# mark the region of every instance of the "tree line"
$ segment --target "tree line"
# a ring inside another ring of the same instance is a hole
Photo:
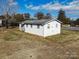
[[[21,14],[16,14],[20,7],[17,3],[14,3],[17,1],[13,0],[1,0],[0,3],[1,1],[0,8],[0,12],[2,12],[2,16],[1,14],[0,18],[5,20],[3,20],[3,25],[7,28],[10,26],[17,26],[19,22],[21,22],[31,18],[31,15],[29,13]],[[75,25],[79,25],[79,19],[75,20],[77,21],[72,21],[71,19],[66,17],[65,11],[61,9],[58,14],[57,20],[61,21],[63,25],[64,24],[68,24]],[[38,12],[33,16],[35,17],[39,20],[46,19],[51,19],[52,17],[51,13],[44,14],[43,12]]]
[[[62,24],[68,24],[72,26],[74,26],[79,25],[79,18],[76,19],[76,20],[68,18],[67,18],[64,10],[60,10],[58,16],[58,20],[62,22]]]
[[[1,15],[0,18],[1,20],[1,18],[6,20],[2,20],[4,21],[3,23],[4,27],[5,25],[7,29],[9,26],[18,26],[19,22],[20,22],[31,19],[31,17],[30,13],[18,14],[9,15],[7,12],[5,15]],[[64,24],[71,24],[69,25],[74,26],[79,25],[79,18],[75,20],[76,21],[69,19],[71,18],[67,18],[64,10],[60,10],[58,14],[57,20],[61,21],[63,25]],[[45,14],[42,12],[38,12],[33,16],[35,17],[39,20],[46,19],[51,19],[52,17],[51,13],[47,13]]]
[[[17,14],[9,15],[8,13],[4,15],[2,15],[1,14],[0,19],[3,19],[3,26],[6,26],[7,29],[9,26],[18,26],[19,23],[26,20],[30,20],[32,18],[30,14],[28,13],[21,14]],[[45,14],[42,12],[38,12],[33,16],[39,20],[44,19],[48,19],[52,18],[51,14],[49,13]]]
[[[23,21],[31,19],[31,17],[30,13],[18,14],[9,15],[7,12],[5,15],[1,15],[0,18],[6,19],[4,20],[3,21],[3,25],[6,26],[7,29],[9,26],[18,26],[19,23]],[[64,24],[69,24],[73,26],[78,25],[79,25],[79,17],[78,19],[74,21],[69,18],[67,18],[64,10],[60,10],[58,14],[57,20],[61,21],[63,25]],[[41,21],[43,19],[51,19],[52,17],[51,13],[47,13],[45,14],[42,12],[38,12],[33,16],[35,17],[39,20]]]

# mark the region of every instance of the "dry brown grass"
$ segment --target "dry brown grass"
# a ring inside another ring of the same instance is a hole
[[[79,57],[78,58],[79,54],[79,38],[78,34],[79,36],[79,31],[72,31],[66,30],[62,30],[62,33],[60,35],[50,36],[45,38],[41,37],[26,33],[20,31],[16,28],[12,29],[3,29],[5,30],[1,29],[0,32],[0,59],[74,59],[72,58],[78,59]]]
[[[79,40],[79,36],[77,35],[79,35],[79,31],[75,31],[67,30],[62,30],[62,33],[58,35],[50,36],[46,38],[47,40],[54,41],[62,43],[63,41],[63,43],[73,41]]]

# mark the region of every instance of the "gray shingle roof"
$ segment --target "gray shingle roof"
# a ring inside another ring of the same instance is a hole
[[[42,19],[40,20],[27,20],[22,22],[21,24],[30,24],[37,25],[35,24],[39,25],[43,25],[48,22],[51,21],[55,21],[57,19]],[[58,20],[58,22],[59,22],[59,21]]]
[[[21,23],[25,24],[43,24],[47,22],[49,20],[27,20]]]

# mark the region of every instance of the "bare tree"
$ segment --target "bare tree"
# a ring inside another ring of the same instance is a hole
[[[30,18],[30,14],[29,13],[25,13],[24,15],[23,13],[23,18],[25,19],[29,19]]]
[[[44,15],[45,17],[44,13],[40,12],[38,12],[35,14],[35,18],[36,16],[38,20],[39,18],[39,20],[44,19]]]
[[[49,13],[48,12],[45,16],[45,19],[51,19],[52,17],[53,16]]]
[[[2,12],[5,17],[6,22],[5,23],[7,29],[9,25],[9,22],[8,24],[9,21],[9,17],[10,15],[13,20],[13,14],[17,11],[18,7],[17,2],[14,0],[1,0],[1,4],[0,5]]]

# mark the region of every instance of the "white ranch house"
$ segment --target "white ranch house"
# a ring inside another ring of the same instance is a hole
[[[30,33],[36,35],[37,35],[45,37],[53,35],[60,34],[61,32],[61,22],[55,19],[44,19],[40,20],[27,20],[23,22],[22,21],[19,25],[19,29],[22,31],[27,32],[25,33]]]

